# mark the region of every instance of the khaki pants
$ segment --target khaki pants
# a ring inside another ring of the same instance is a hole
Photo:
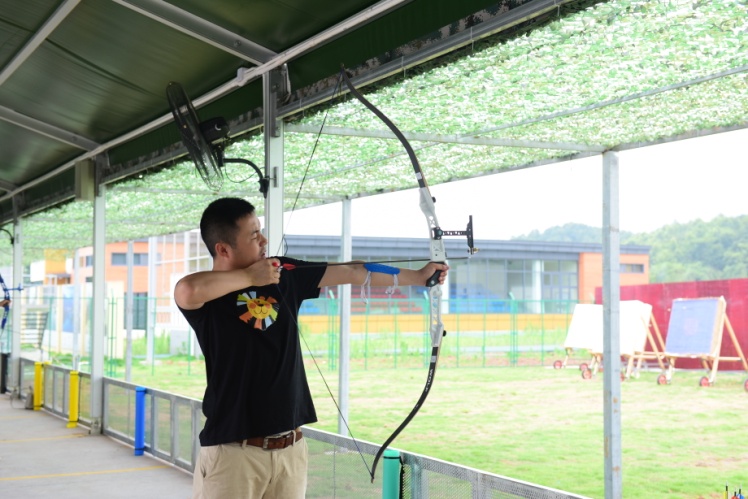
[[[205,447],[201,447],[195,467],[193,479],[193,499],[304,499],[306,490],[308,449],[305,437],[293,444],[285,449],[269,450],[247,445],[243,447],[239,444],[228,444]]]

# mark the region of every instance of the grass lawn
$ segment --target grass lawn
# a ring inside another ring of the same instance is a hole
[[[439,367],[428,399],[419,413],[393,444],[396,448],[531,482],[597,498],[604,498],[603,436],[603,374],[584,381],[576,368],[557,370],[541,367],[462,368]],[[720,372],[713,387],[702,388],[697,385],[702,371],[676,371],[671,385],[656,385],[657,372],[644,372],[640,378],[622,382],[623,489],[625,498],[723,498],[725,482],[736,488],[748,483],[748,396],[743,387],[747,374]],[[349,423],[354,438],[381,444],[407,415],[420,394],[426,377],[426,368],[355,370],[350,374]],[[133,369],[133,382],[201,399],[204,386],[203,364],[198,361],[162,361],[159,366],[138,366]],[[306,366],[319,417],[316,428],[337,431],[337,411],[315,366]],[[324,375],[337,399],[337,374],[322,367]]]

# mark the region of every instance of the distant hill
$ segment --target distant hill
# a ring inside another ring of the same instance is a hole
[[[652,283],[710,280],[748,277],[748,215],[736,217],[719,216],[708,222],[698,220],[682,224],[671,224],[648,233],[621,232],[620,236],[621,244],[634,244],[650,246],[650,279]],[[562,226],[552,227],[542,232],[535,230],[526,235],[516,237],[511,239],[541,241],[602,243],[602,228],[570,223]]]
[[[528,234],[512,238],[512,239],[517,240],[548,241],[557,242],[592,243],[602,243],[602,237],[601,228],[582,224],[569,223],[562,226],[558,226],[552,227],[542,232],[534,230]],[[631,233],[624,233],[622,231],[621,236],[622,243],[624,238],[624,234],[628,237],[632,235]]]

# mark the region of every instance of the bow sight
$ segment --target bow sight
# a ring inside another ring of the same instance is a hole
[[[473,223],[472,216],[471,214],[465,231],[445,231],[438,227],[434,227],[432,230],[432,239],[438,240],[445,236],[466,236],[468,249],[467,251],[469,255],[473,255],[479,251],[479,249],[474,247],[473,230]]]

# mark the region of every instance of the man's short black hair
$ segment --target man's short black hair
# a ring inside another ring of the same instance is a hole
[[[215,245],[220,242],[225,243],[232,247],[235,247],[237,228],[238,230],[237,221],[255,212],[255,207],[245,199],[228,197],[226,198],[220,198],[210,203],[203,213],[200,224],[200,230],[202,239],[212,257],[215,257]]]

